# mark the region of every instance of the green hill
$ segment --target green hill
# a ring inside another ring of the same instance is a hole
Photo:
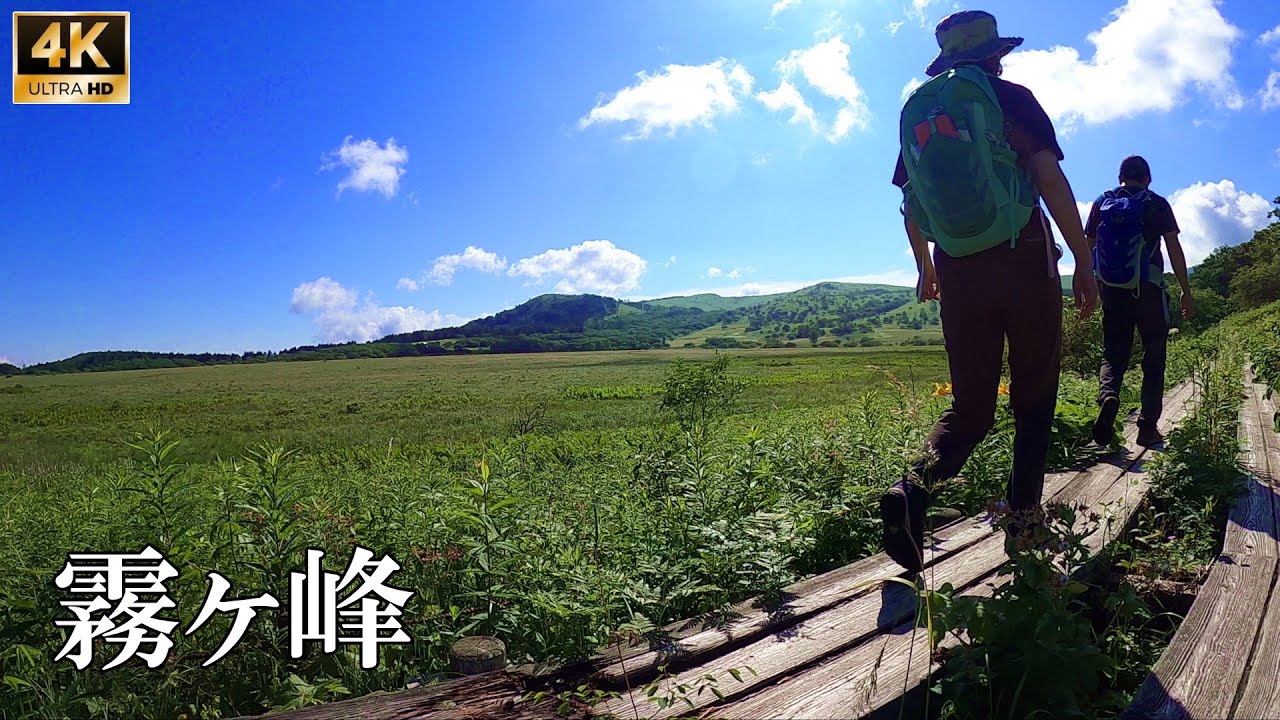
[[[770,296],[762,302],[723,311],[717,323],[672,340],[671,346],[747,347],[828,346],[870,346],[888,344],[935,344],[941,341],[937,303],[917,304],[912,289],[898,286],[825,282],[789,293]]]
[[[68,359],[21,368],[5,368],[10,374],[39,374],[193,366],[197,365],[368,358],[451,354],[643,349],[667,347],[860,346],[941,343],[936,304],[917,304],[909,287],[827,282],[786,293],[743,297],[726,297],[708,294],[640,301],[626,301],[598,295],[543,294],[512,308],[456,327],[396,334],[370,342],[299,346],[276,352],[231,354],[112,351],[82,353]]]

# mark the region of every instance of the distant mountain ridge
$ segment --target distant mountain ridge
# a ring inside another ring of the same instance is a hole
[[[749,347],[862,346],[892,344],[940,344],[937,304],[917,304],[910,288],[882,285],[823,282],[791,292],[739,297],[704,294],[632,301],[591,294],[541,294],[511,309],[455,327],[395,334],[370,342],[300,346],[276,352],[247,352],[239,354],[108,351],[82,353],[67,359],[21,368],[0,368],[0,375],[39,374],[268,362],[458,354],[641,349],[668,347]]]

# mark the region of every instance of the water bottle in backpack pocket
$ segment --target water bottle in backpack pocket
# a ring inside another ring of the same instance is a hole
[[[1138,290],[1148,274],[1147,270],[1150,253],[1144,236],[1144,216],[1150,193],[1144,190],[1132,195],[1120,194],[1114,191],[1105,192],[1099,204],[1099,221],[1093,255],[1095,272],[1100,283],[1113,287]]]

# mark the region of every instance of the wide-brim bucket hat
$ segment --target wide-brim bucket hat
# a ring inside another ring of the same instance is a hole
[[[949,15],[939,22],[934,33],[941,51],[926,69],[926,74],[932,77],[941,74],[960,62],[979,62],[995,56],[1006,54],[1023,43],[1023,37],[1000,37],[995,17],[985,11],[967,10]]]

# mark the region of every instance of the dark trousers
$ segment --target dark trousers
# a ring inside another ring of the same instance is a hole
[[[1138,422],[1139,429],[1154,429],[1161,415],[1166,361],[1166,351],[1169,323],[1167,294],[1164,289],[1152,283],[1144,283],[1137,298],[1133,296],[1133,291],[1105,286],[1101,287],[1104,357],[1100,373],[1099,405],[1108,397],[1119,397],[1125,375],[1131,356],[1135,327],[1141,340],[1143,349],[1142,370],[1141,410]]]
[[[1014,459],[1006,496],[1012,509],[1034,508],[1040,505],[1049,440],[1056,405],[1061,357],[1062,292],[1056,266],[1050,275],[1044,239],[1019,239],[1015,248],[1005,244],[971,256],[952,258],[936,248],[934,254],[941,295],[941,317],[952,381],[952,406],[939,419],[928,438],[925,455],[912,470],[929,488],[958,474],[973,451],[993,427],[1006,337],[1009,349],[1010,399],[1015,421]]]

